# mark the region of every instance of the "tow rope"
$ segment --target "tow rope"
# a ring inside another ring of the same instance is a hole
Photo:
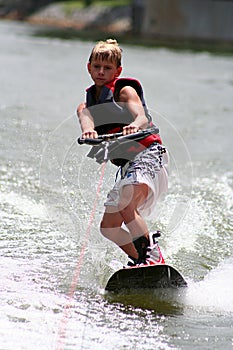
[[[77,262],[75,271],[71,282],[67,301],[63,308],[63,315],[60,324],[57,341],[56,350],[63,350],[65,341],[68,321],[73,300],[74,300],[74,294],[79,280],[81,268],[82,268],[83,262],[89,239],[91,231],[92,224],[94,220],[97,205],[105,172],[106,165],[106,161],[101,164],[101,173],[97,188],[94,202],[92,210],[87,228],[84,236],[84,240],[80,254]]]

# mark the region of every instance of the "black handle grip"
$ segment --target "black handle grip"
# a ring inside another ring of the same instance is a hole
[[[98,138],[88,138],[84,139],[82,138],[78,138],[78,143],[81,144],[97,145],[105,141],[113,140],[117,139],[118,141],[123,143],[124,141],[126,142],[129,140],[138,140],[143,138],[151,134],[158,134],[160,129],[156,127],[152,127],[152,128],[141,130],[135,133],[126,135],[123,136],[123,133],[121,132],[110,134],[99,135]]]
[[[103,139],[95,138],[97,139],[91,138],[82,139],[84,138],[77,138],[79,139],[77,141],[80,145],[85,144],[97,145],[103,142]]]
[[[90,144],[99,144],[103,142],[104,141],[112,140],[117,138],[124,135],[123,134],[122,132],[121,132],[117,132],[119,133],[115,133],[99,135],[98,138],[88,138],[82,139],[84,138],[78,138],[78,143],[81,144],[85,144],[83,143]]]

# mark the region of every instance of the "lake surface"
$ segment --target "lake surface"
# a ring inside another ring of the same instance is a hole
[[[0,350],[103,349],[113,350],[198,349],[233,349],[233,168],[232,136],[233,124],[233,56],[215,55],[204,52],[199,53],[124,46],[123,75],[139,78],[144,88],[147,103],[171,156],[171,169],[169,191],[147,222],[151,230],[160,229],[164,232],[159,242],[167,263],[176,267],[185,277],[189,285],[185,290],[162,290],[152,293],[127,293],[113,297],[104,293],[104,287],[111,274],[128,261],[117,247],[100,236],[98,227],[106,194],[113,184],[116,169],[109,163],[103,173],[98,164],[85,157],[89,146],[78,146],[76,140],[81,132],[75,114],[76,105],[84,100],[86,87],[92,84],[85,67],[93,43],[46,38],[33,36],[38,28],[24,23],[0,21],[0,118],[1,122],[0,137],[1,256],[0,261],[0,346]]]

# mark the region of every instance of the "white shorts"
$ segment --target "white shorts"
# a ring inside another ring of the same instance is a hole
[[[168,186],[168,153],[164,147],[157,143],[154,143],[137,155],[133,160],[128,162],[122,169],[122,175],[120,180],[116,182],[112,190],[108,193],[107,200],[103,205],[117,207],[119,202],[120,194],[122,188],[127,185],[147,184],[150,190],[147,197],[147,198],[144,202],[138,209],[143,216],[148,216],[152,213],[157,201],[164,192],[167,192]]]

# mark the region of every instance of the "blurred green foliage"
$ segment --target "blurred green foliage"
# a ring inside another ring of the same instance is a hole
[[[65,2],[68,6],[72,7],[72,6],[77,8],[78,7],[80,8],[85,7],[96,4],[96,5],[113,6],[119,6],[128,5],[132,3],[132,0],[75,0],[60,0],[58,1]]]

